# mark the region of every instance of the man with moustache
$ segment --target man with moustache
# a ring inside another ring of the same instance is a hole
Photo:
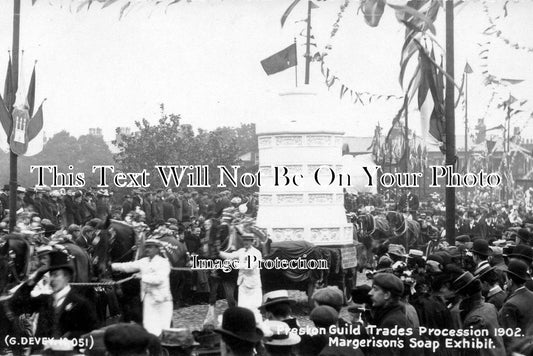
[[[97,324],[95,309],[92,303],[75,292],[69,285],[74,273],[73,267],[68,255],[60,251],[50,251],[49,256],[49,266],[41,269],[23,284],[15,293],[12,298],[11,307],[14,313],[18,315],[25,313],[39,313],[35,337],[60,338],[76,338],[96,328]],[[50,275],[50,287],[53,294],[42,294],[32,297],[31,292],[38,282],[48,271]],[[43,344],[35,346],[35,350],[43,347]]]

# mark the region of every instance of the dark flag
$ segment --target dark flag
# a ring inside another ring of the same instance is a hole
[[[35,92],[35,80],[36,82],[35,66],[34,66],[30,81],[30,82],[27,95],[27,100],[29,113],[30,117],[32,116],[34,112]]]
[[[418,103],[420,112],[423,120],[429,120],[429,133],[440,142],[444,142],[445,132],[444,103],[444,97],[443,93],[444,85],[442,74],[433,63],[423,48],[420,48],[420,58],[419,58],[422,76],[421,84],[418,93]],[[433,57],[433,53],[430,55]]]
[[[11,56],[9,59],[6,75],[4,89],[4,95],[3,97],[5,106],[7,107],[8,111],[11,111],[15,102],[16,93],[14,91],[14,86],[12,73],[12,69]]]
[[[8,142],[8,138],[11,132],[12,121],[11,116],[7,107],[4,101],[0,95],[0,123],[2,127],[3,131],[0,135],[0,140],[2,140],[2,142],[0,142],[0,146],[4,145],[3,144]],[[2,148],[5,152],[9,151],[3,147]]]
[[[289,68],[297,65],[297,59],[296,44],[291,44],[291,45],[279,52],[261,61],[261,64],[267,75],[271,75],[282,71]]]
[[[281,21],[281,27],[283,27],[285,22],[287,18],[290,13],[299,2],[301,0],[294,0],[284,13],[282,16]]]
[[[486,142],[487,147],[488,155],[492,154],[494,149],[496,145],[496,141],[488,140]]]

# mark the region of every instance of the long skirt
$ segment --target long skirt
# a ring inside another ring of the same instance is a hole
[[[163,329],[167,329],[171,327],[172,318],[173,314],[173,304],[172,300],[167,301],[163,302],[157,303],[152,300],[147,296],[143,303],[143,325],[146,330],[154,335],[159,336]]]
[[[262,304],[262,291],[261,284],[260,284],[254,288],[250,288],[240,285],[238,291],[238,306],[251,310],[254,314],[256,320],[256,324],[260,324],[262,321],[262,317],[259,308]]]

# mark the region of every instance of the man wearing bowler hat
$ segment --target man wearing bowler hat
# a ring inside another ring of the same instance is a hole
[[[476,265],[475,269],[478,269],[485,265],[489,266],[488,257],[492,252],[487,241],[482,239],[478,239],[473,242],[473,246],[471,250],[473,255],[473,259]]]
[[[515,246],[512,250],[513,251],[506,256],[510,259],[514,259],[515,258],[523,261],[528,267],[528,272],[530,272],[531,266],[533,262],[533,249],[529,246],[524,244],[520,244]],[[525,283],[526,288],[533,292],[533,281],[529,276]]]
[[[512,258],[510,261],[506,272],[508,277],[507,288],[509,296],[503,305],[499,315],[501,326],[505,328],[519,328],[522,335],[533,335],[533,293],[525,287],[526,280],[531,279],[528,270],[528,265],[521,260]],[[513,339],[506,338],[506,344],[512,343]]]
[[[236,307],[230,307],[224,311],[222,322],[222,326],[214,330],[217,333],[221,334],[222,341],[221,346],[221,351],[222,355],[233,356],[253,356],[255,346],[262,338],[264,334],[260,329],[256,327],[256,321],[253,312],[246,308]]]
[[[490,347],[477,348],[474,346],[464,348],[465,354],[472,355],[505,356],[505,350],[502,337],[496,334],[496,330],[500,325],[498,321],[498,316],[496,308],[493,304],[486,303],[482,300],[481,287],[480,281],[469,272],[465,272],[452,282],[451,287],[454,292],[462,298],[459,306],[462,325],[462,329],[469,329],[484,330],[489,335],[485,337],[480,336],[476,338],[486,344],[491,341]]]
[[[39,312],[35,337],[68,338],[76,338],[96,328],[96,313],[92,304],[73,290],[69,284],[72,278],[74,271],[70,256],[60,251],[49,252],[50,262],[48,267],[42,269],[20,287],[12,297],[11,307],[16,314]],[[41,294],[35,297],[31,297],[31,291],[46,272],[50,272],[50,286],[53,293],[49,295]],[[37,345],[37,349],[44,345]]]

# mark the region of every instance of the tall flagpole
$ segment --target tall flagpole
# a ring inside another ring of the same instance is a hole
[[[455,173],[456,159],[455,128],[455,113],[454,86],[453,82],[454,78],[454,7],[453,0],[446,0],[446,71],[449,76],[446,83],[445,111],[446,129],[446,165],[451,165]],[[455,206],[456,202],[455,195],[455,187],[446,186],[446,237],[448,241],[453,241],[455,237]]]
[[[20,0],[14,0],[13,21],[12,59],[12,70],[13,92],[16,95],[18,88],[19,56],[20,20],[20,9],[21,7]],[[10,180],[9,219],[9,230],[13,232],[16,222],[17,180],[17,162],[18,156],[10,150]],[[8,109],[12,117],[13,106]],[[8,133],[8,139],[9,137],[10,133]]]
[[[464,73],[463,72],[464,77],[465,89],[464,96],[465,94],[465,172],[463,173],[468,173],[469,163],[468,140],[468,75],[466,71],[466,69]],[[465,185],[464,189],[465,201],[465,205],[468,201],[468,189]]]
[[[408,173],[409,171],[409,162],[410,156],[409,135],[408,114],[408,103],[409,101],[406,96],[406,100],[404,100],[405,123],[404,153],[405,161],[405,165],[403,168],[406,170],[403,172]]]
[[[310,49],[311,27],[311,14],[312,4],[311,0],[308,0],[308,8],[307,25],[306,46],[306,52],[305,56],[306,60],[305,75],[305,84],[309,84],[310,68],[311,57],[310,53]]]
[[[294,37],[295,53],[296,60],[295,71],[295,86],[298,87],[298,72],[297,67],[298,69],[297,50],[297,42],[296,37]]]

